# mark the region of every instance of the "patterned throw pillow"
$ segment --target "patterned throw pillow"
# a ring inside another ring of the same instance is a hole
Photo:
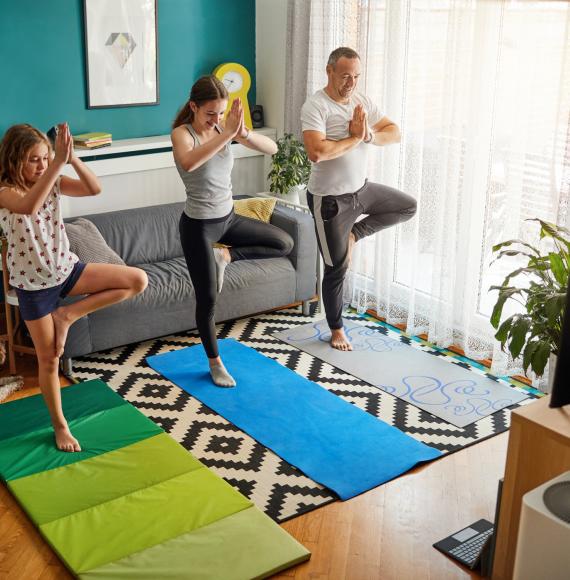
[[[234,200],[234,209],[236,214],[255,219],[268,223],[269,223],[277,200],[270,198],[249,198],[247,199]]]
[[[65,224],[66,231],[70,242],[70,249],[77,255],[81,262],[88,263],[102,263],[124,265],[126,264],[119,255],[109,247],[96,226],[90,221],[84,218],[78,218],[73,221]]]

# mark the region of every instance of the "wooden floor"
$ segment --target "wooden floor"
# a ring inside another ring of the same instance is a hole
[[[433,543],[480,518],[493,519],[498,478],[503,476],[508,434],[502,434],[411,471],[393,481],[345,502],[336,502],[284,523],[283,527],[313,553],[310,561],[279,574],[276,578],[323,580],[327,579],[374,580],[442,580],[480,577],[443,555],[432,547]],[[63,565],[45,542],[13,499],[4,485],[0,485],[0,580],[63,580],[71,577]],[[11,396],[10,400],[39,393],[32,357],[18,357],[18,372],[25,376],[25,388]]]

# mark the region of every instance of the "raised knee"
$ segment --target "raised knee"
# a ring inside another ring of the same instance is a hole
[[[143,270],[139,268],[133,268],[132,282],[131,287],[135,294],[139,294],[143,292],[147,288],[148,284],[148,278],[147,273]]]
[[[408,206],[405,210],[405,214],[410,218],[414,216],[416,214],[417,210],[417,201],[415,198],[411,198]]]
[[[282,251],[285,256],[289,255],[292,251],[294,247],[294,242],[293,238],[289,235],[283,237],[282,246]]]

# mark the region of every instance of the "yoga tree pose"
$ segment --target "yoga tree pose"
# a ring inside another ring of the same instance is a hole
[[[315,222],[318,244],[324,263],[322,292],[327,321],[331,332],[331,346],[344,351],[353,349],[344,331],[342,322],[343,286],[353,247],[356,242],[383,229],[412,218],[416,211],[416,200],[409,195],[390,187],[370,182],[366,179],[367,163],[367,144],[382,146],[398,142],[401,136],[397,125],[384,115],[370,98],[355,91],[360,75],[360,57],[352,48],[341,47],[331,52],[326,69],[328,80],[327,86],[310,97],[303,106],[301,116],[304,143],[309,157],[313,163],[308,186],[307,201]],[[368,214],[362,221],[355,222],[361,214]]]
[[[39,384],[51,418],[57,447],[63,451],[73,452],[81,450],[80,444],[71,432],[62,410],[58,368],[59,359],[63,352],[69,327],[78,319],[94,311],[134,296],[144,290],[147,284],[147,274],[138,268],[106,264],[82,263],[70,250],[61,211],[61,195],[78,197],[96,195],[101,191],[98,179],[74,153],[72,139],[67,124],[59,124],[55,144],[55,155],[49,141],[43,133],[27,124],[20,124],[7,130],[0,145],[0,225],[8,242],[7,257],[10,285],[14,287],[18,298],[20,313],[30,333],[38,359]],[[59,299],[68,295],[88,295],[83,299],[64,306],[58,306]],[[68,162],[73,167],[79,179],[60,175]]]
[[[233,207],[231,176],[233,157],[230,144],[234,140],[252,149],[271,155],[277,151],[277,145],[267,137],[250,131],[244,124],[242,104],[239,99],[235,99],[224,123],[222,120],[228,104],[228,93],[222,82],[213,75],[200,78],[192,87],[189,98],[175,119],[171,135],[176,166],[185,185],[187,200],[180,221],[180,238],[196,297],[196,323],[208,359],[213,382],[220,387],[233,387],[237,384],[220,359],[215,330],[215,308],[217,296],[222,290],[225,268],[232,261],[287,256],[293,248],[293,239],[279,227],[235,214]],[[212,248],[215,242],[230,245],[230,248]]]

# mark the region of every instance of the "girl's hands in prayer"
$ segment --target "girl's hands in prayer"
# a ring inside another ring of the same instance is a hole
[[[69,129],[66,123],[62,123],[57,125],[57,134],[55,142],[55,150],[54,161],[65,164],[71,161],[73,153],[73,144]]]
[[[243,109],[240,98],[236,98],[232,103],[231,109],[226,118],[224,128],[224,132],[226,132],[232,137],[234,137],[240,133],[243,122]]]

